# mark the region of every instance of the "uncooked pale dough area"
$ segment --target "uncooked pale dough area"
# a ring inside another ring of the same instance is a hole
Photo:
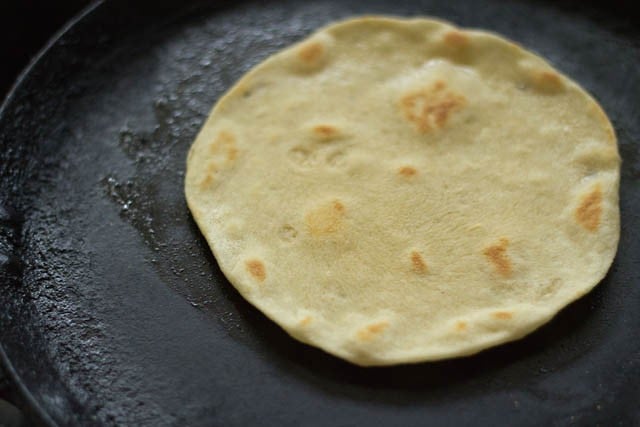
[[[188,205],[226,277],[243,296],[295,338],[361,366],[422,362],[467,355],[524,336],[551,319],[559,310],[591,290],[604,277],[615,255],[619,234],[618,184],[620,163],[614,131],[604,111],[589,94],[538,56],[493,33],[460,29],[439,20],[365,17],[335,23],[265,60],[243,77],[218,101],[189,152],[185,188]]]

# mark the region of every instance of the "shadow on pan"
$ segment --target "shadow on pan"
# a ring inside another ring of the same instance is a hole
[[[3,358],[38,423],[45,425],[349,425],[567,425],[631,425],[639,423],[640,344],[634,335],[640,326],[638,311],[638,228],[640,161],[638,112],[640,55],[638,33],[630,16],[588,2],[573,11],[545,2],[336,1],[238,3],[182,1],[127,4],[117,1],[94,5],[59,37],[24,75],[0,113],[0,204],[0,281],[0,337]],[[331,20],[362,13],[439,16],[461,25],[495,30],[540,53],[595,94],[614,122],[624,162],[621,192],[622,236],[616,261],[604,281],[594,291],[562,312],[550,323],[527,338],[465,359],[418,365],[368,369],[358,368],[295,341],[242,299],[225,280],[188,213],[182,194],[185,153],[213,103],[237,78],[262,59]]]

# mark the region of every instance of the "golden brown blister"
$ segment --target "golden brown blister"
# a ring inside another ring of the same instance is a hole
[[[412,266],[412,270],[416,273],[420,274],[424,274],[428,272],[428,267],[421,254],[417,251],[412,251],[410,257]]]
[[[496,243],[489,246],[483,250],[483,253],[493,266],[496,272],[503,277],[509,277],[512,273],[512,263],[507,253],[507,249],[509,245],[509,240],[503,237]]]
[[[389,323],[385,321],[377,322],[369,325],[357,331],[357,337],[359,341],[368,342],[373,340],[380,336],[388,327]]]
[[[554,94],[563,90],[565,86],[563,79],[558,73],[548,70],[531,70],[530,79],[533,87],[538,91],[549,94]]]
[[[298,51],[298,57],[301,62],[308,64],[312,66],[316,64],[321,61],[324,55],[324,46],[319,42],[315,41],[311,41],[301,45]]]
[[[332,38],[324,34],[319,34],[308,40],[302,42],[294,48],[294,52],[292,65],[296,71],[304,73],[314,73],[323,69],[327,64],[329,60],[329,56],[332,43]]]
[[[402,176],[402,177],[409,178],[414,176],[418,173],[416,169],[414,167],[410,166],[403,166],[398,170],[398,174]]]
[[[465,106],[466,100],[463,96],[448,89],[446,84],[443,80],[439,80],[425,88],[405,95],[400,101],[400,106],[407,120],[413,123],[417,130],[422,133],[426,133],[443,128],[451,115],[460,110]]]
[[[513,315],[514,314],[508,311],[497,311],[493,313],[492,312],[492,316],[497,319],[502,320],[508,320],[512,319]]]
[[[575,213],[575,217],[578,223],[587,230],[594,233],[599,227],[602,215],[602,209],[603,197],[602,190],[600,185],[595,185],[588,193],[582,196],[578,207]]]
[[[471,43],[471,37],[463,31],[457,30],[450,30],[445,33],[443,37],[444,44],[448,47],[452,49],[463,49],[469,47]]]
[[[265,266],[263,262],[257,259],[252,259],[247,261],[246,262],[246,268],[248,272],[252,277],[254,279],[259,282],[263,282],[266,278],[266,270]]]
[[[458,332],[463,332],[467,330],[468,328],[468,326],[466,322],[462,321],[457,321],[455,324],[455,330]]]
[[[325,235],[334,233],[340,230],[343,225],[345,213],[345,206],[338,200],[334,200],[328,203],[324,203],[308,212],[305,218],[308,231],[313,236],[319,237]]]

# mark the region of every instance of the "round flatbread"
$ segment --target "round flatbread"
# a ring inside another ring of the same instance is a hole
[[[614,257],[619,236],[618,182],[620,161],[614,131],[605,113],[591,96],[536,55],[493,33],[461,29],[437,20],[366,17],[339,22],[268,58],[243,77],[216,105],[189,152],[185,188],[188,205],[226,277],[244,297],[294,337],[359,365],[387,365],[464,356],[523,336],[549,320],[566,305],[588,292],[603,278]]]

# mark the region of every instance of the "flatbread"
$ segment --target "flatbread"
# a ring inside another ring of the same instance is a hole
[[[464,356],[524,336],[551,319],[558,311],[590,290],[603,278],[615,255],[619,234],[618,192],[620,161],[613,127],[596,101],[580,87],[536,55],[493,33],[461,29],[437,20],[364,17],[335,23],[265,60],[239,80],[216,105],[189,152],[185,188],[189,208],[227,278],[244,297],[295,338],[359,365],[389,365]]]

